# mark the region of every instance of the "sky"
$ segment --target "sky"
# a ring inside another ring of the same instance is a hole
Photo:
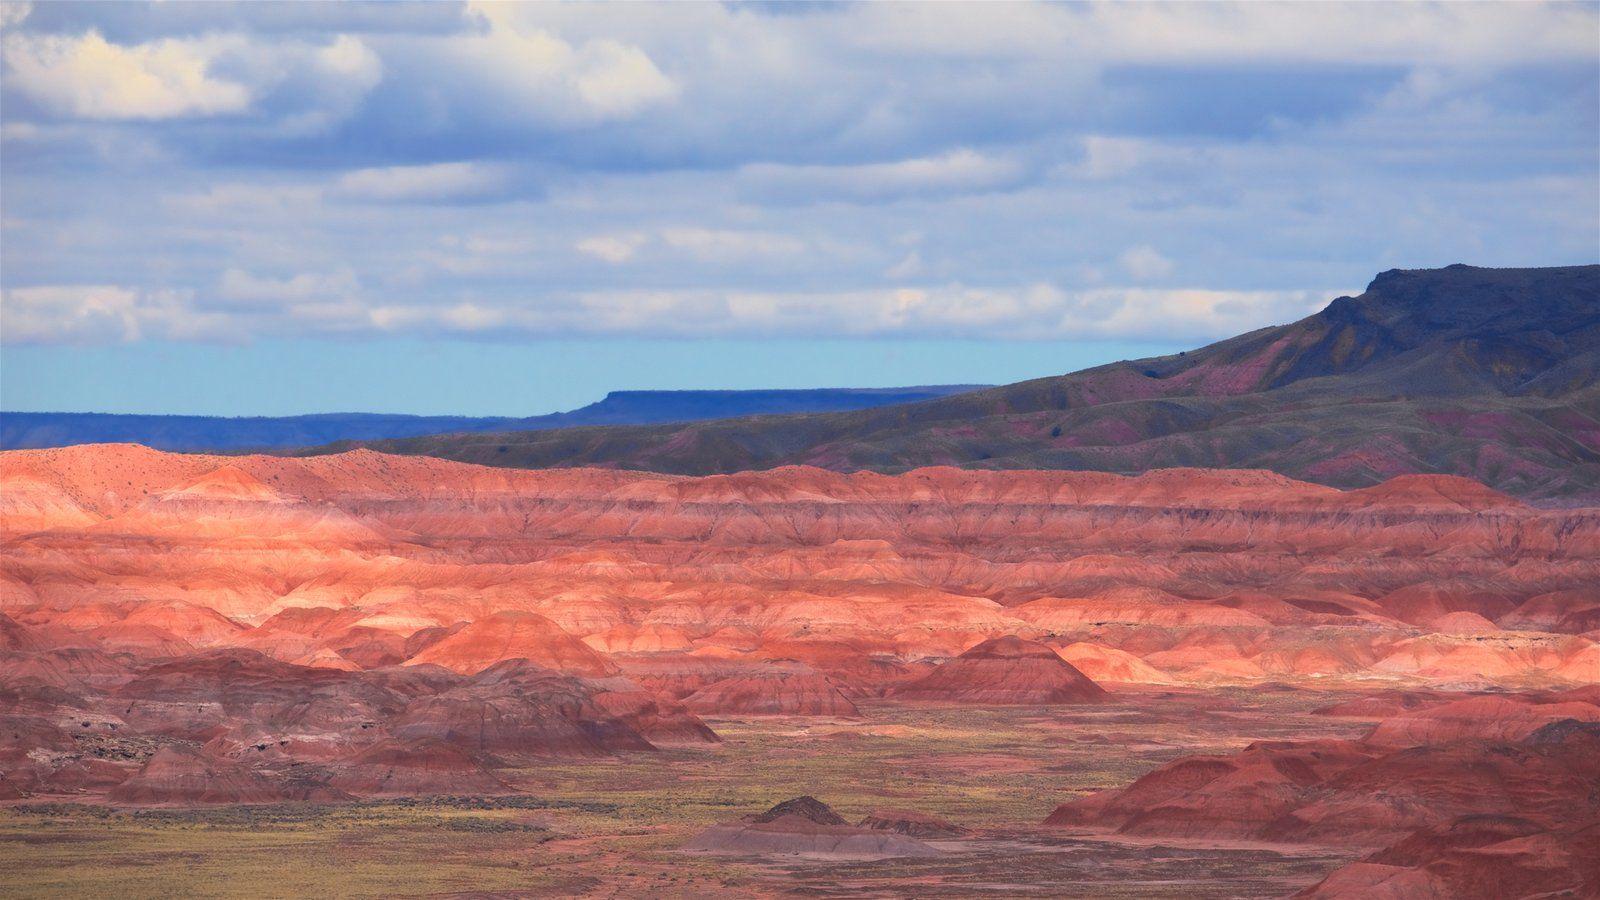
[[[581,406],[610,390],[1002,383],[1185,348],[1309,314],[1391,267],[1576,265],[1600,260],[1600,3],[901,4],[5,3],[0,5],[0,409],[261,415],[338,411],[528,415]]]

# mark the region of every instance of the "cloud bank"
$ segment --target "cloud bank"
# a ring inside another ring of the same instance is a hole
[[[1529,265],[1592,262],[1600,231],[1600,13],[1593,4],[866,4],[858,5],[258,4],[162,3],[0,5],[0,342],[71,346],[354,335],[526,340],[545,337],[814,337],[1200,341],[1299,317],[1385,268],[1452,264]]]

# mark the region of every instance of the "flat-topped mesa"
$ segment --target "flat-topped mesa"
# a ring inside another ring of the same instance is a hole
[[[896,699],[956,702],[987,705],[1037,705],[1100,702],[1107,693],[1046,645],[1013,636],[1005,636],[984,641],[936,668],[926,676],[893,689],[892,694]]]

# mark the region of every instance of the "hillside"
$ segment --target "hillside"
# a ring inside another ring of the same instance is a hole
[[[383,451],[518,467],[597,465],[685,474],[706,474],[800,464],[843,470],[903,471],[925,465],[1133,472],[1176,466],[1259,468],[1339,487],[1357,487],[1408,473],[1460,474],[1523,497],[1569,503],[1600,499],[1600,266],[1490,270],[1460,265],[1436,270],[1397,270],[1381,273],[1359,297],[1342,297],[1306,320],[1259,330],[1178,355],[1116,363],[1070,374],[911,404],[844,413],[756,417],[665,427],[570,428],[555,431],[438,436],[367,444]]]
[[[344,441],[368,441],[435,434],[517,430],[524,431],[591,425],[672,423],[751,415],[854,410],[946,396],[984,386],[953,385],[892,388],[749,390],[615,391],[600,401],[572,411],[525,418],[498,417],[432,416],[344,413],[275,417],[229,417],[41,412],[7,412],[0,415],[0,449],[32,449],[95,443],[140,443],[158,449],[180,451],[294,448]]]

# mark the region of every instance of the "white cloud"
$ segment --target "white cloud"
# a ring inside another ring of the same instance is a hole
[[[238,32],[167,38],[136,44],[118,44],[107,39],[97,30],[77,35],[9,33],[0,42],[6,86],[29,98],[56,118],[109,121],[205,119],[233,116],[254,122],[265,117],[282,137],[317,133],[351,114],[382,77],[382,60],[365,42],[348,35],[333,35],[325,44],[293,41],[264,42]]]
[[[628,234],[598,235],[579,240],[575,245],[575,249],[587,255],[614,265],[622,264],[631,260],[637,252],[650,239],[647,235],[636,233]]]
[[[903,280],[921,275],[924,270],[924,266],[919,249],[912,248],[902,259],[884,271],[885,277],[895,280]]]
[[[360,286],[353,272],[347,269],[329,273],[305,272],[281,279],[253,275],[235,267],[224,271],[219,283],[218,297],[234,308],[274,309],[312,302],[343,301],[360,293]]]
[[[32,12],[33,4],[24,0],[0,0],[0,28],[6,28],[20,25]]]
[[[468,4],[469,16],[480,27],[477,34],[452,36],[424,47],[427,54],[436,54],[452,77],[466,76],[456,83],[462,103],[489,103],[499,116],[511,118],[529,115],[551,124],[570,127],[627,119],[676,97],[679,88],[640,47],[607,37],[572,43],[536,23],[538,11],[521,4],[489,2]],[[422,74],[435,66],[430,62]]]
[[[181,340],[222,340],[228,337],[219,317],[190,313],[191,292],[184,290],[145,290],[113,285],[54,285],[10,289],[0,292],[0,340],[7,344],[95,344],[131,342],[146,338],[167,338]]]
[[[374,312],[373,323],[381,330],[396,332],[442,330],[462,334],[524,334],[532,336],[845,337],[955,337],[1012,340],[1130,339],[1207,341],[1260,327],[1299,319],[1327,304],[1334,292],[1170,290],[1113,288],[1069,292],[1044,283],[1017,288],[951,286],[820,292],[788,292],[721,290],[603,291],[543,297],[516,304],[465,303],[441,307],[389,305]]]
[[[1004,190],[1021,185],[1029,175],[1027,168],[1013,160],[986,155],[970,149],[958,149],[936,156],[907,159],[895,162],[844,166],[758,164],[746,166],[739,172],[740,185],[746,192],[763,199],[795,203],[831,200],[874,202],[911,197],[939,197]]]
[[[228,44],[224,39],[204,38],[191,40],[169,39],[126,47],[108,42],[93,30],[79,37],[46,35],[8,34],[3,41],[3,56],[9,83],[59,115],[92,119],[157,119],[239,113],[249,108],[251,96],[247,86],[214,76],[209,70]]]
[[[792,236],[771,232],[701,228],[697,227],[672,227],[661,230],[660,241],[669,248],[684,252],[698,260],[706,262],[728,262],[750,258],[796,256],[803,254],[807,248],[806,242]]]
[[[492,198],[503,193],[509,182],[509,174],[503,167],[491,164],[471,162],[454,162],[426,165],[371,168],[349,172],[339,178],[334,188],[334,194],[347,198],[380,202],[430,202]]]
[[[573,245],[580,252],[614,265],[630,262],[645,248],[657,248],[671,256],[686,257],[698,262],[713,264],[729,264],[752,260],[799,257],[809,250],[807,242],[791,235],[768,231],[706,228],[695,226],[668,226],[651,233],[635,232],[590,236]]]
[[[1175,267],[1174,262],[1161,254],[1154,248],[1148,245],[1139,245],[1128,249],[1118,256],[1118,261],[1122,268],[1133,278],[1140,281],[1145,281],[1161,279],[1171,274]]]
[[[902,55],[997,59],[1085,59],[1103,63],[1375,63],[1458,62],[1505,64],[1592,59],[1594,52],[1595,6],[1581,3],[1506,3],[1410,4],[1385,7],[1382,14],[1366,3],[1226,2],[1201,3],[1144,3],[1046,4],[865,4],[849,9],[848,40],[865,49]]]
[[[117,286],[59,286],[12,289],[3,293],[3,338],[6,343],[110,343],[149,339],[239,341],[270,335],[449,333],[462,335],[756,337],[955,337],[1011,340],[1146,339],[1204,341],[1303,317],[1326,304],[1333,292],[1169,290],[1112,288],[1068,292],[1046,283],[1011,288],[954,286],[813,292],[703,289],[591,291],[536,296],[513,302],[478,299],[436,304],[413,302],[367,303],[350,273],[304,273],[281,279],[228,270],[212,300],[199,301],[188,291],[143,291]]]
[[[208,220],[221,217],[239,217],[259,219],[263,217],[282,218],[313,216],[322,201],[322,190],[316,186],[237,182],[227,182],[210,186],[201,191],[178,194],[162,199],[177,214]]]

